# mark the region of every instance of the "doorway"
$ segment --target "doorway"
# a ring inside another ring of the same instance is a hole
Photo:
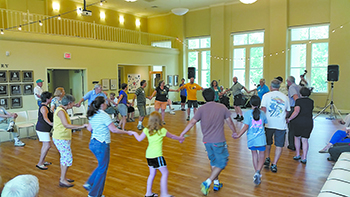
[[[70,94],[73,95],[76,100],[77,101],[81,99],[85,94],[85,88],[86,70],[84,69],[52,69],[48,68],[47,71],[47,77],[48,91],[52,93],[54,93],[56,88],[59,87],[63,87],[66,93],[66,94]]]

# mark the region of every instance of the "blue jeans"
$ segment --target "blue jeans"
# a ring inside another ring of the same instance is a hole
[[[330,141],[330,143],[334,144],[339,143],[346,143],[350,142],[350,138],[346,138],[347,136],[347,135],[346,131],[341,130],[337,130],[333,135]]]
[[[91,189],[89,193],[90,196],[97,197],[101,196],[103,193],[106,177],[107,172],[110,158],[110,145],[105,143],[106,142],[102,143],[95,139],[91,139],[89,146],[90,149],[97,159],[98,161],[98,165],[97,167],[89,178],[87,182],[91,187]]]

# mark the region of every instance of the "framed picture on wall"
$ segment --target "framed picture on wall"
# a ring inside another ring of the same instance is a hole
[[[18,108],[22,108],[22,97],[12,97],[10,98],[11,100],[11,108],[13,109]]]
[[[0,83],[4,83],[8,82],[7,73],[7,71],[0,71]]]
[[[117,90],[117,81],[118,83],[117,79],[110,79],[110,90]]]
[[[9,71],[10,75],[10,82],[20,82],[20,71]]]
[[[101,80],[102,86],[102,90],[106,90],[105,91],[109,90],[109,79],[103,79]]]
[[[174,86],[178,86],[179,85],[178,82],[178,78],[179,76],[178,75],[174,75]]]
[[[0,96],[8,96],[8,85],[7,84],[4,84],[0,85]]]
[[[19,84],[12,84],[11,83],[10,88],[11,95],[21,95],[22,93],[21,89],[21,85]]]
[[[0,98],[0,106],[6,108],[4,109],[9,109],[9,99],[7,98]]]
[[[140,87],[141,75],[142,74],[128,74],[128,92],[131,93],[135,93],[138,87]]]
[[[33,95],[34,91],[33,93],[33,83],[29,83],[31,84],[23,84],[23,95]]]
[[[33,82],[33,71],[22,71],[22,75],[23,73],[22,77],[22,81],[25,82]]]

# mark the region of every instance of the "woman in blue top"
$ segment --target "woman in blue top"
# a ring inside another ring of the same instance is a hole
[[[38,120],[36,126],[36,132],[39,139],[39,141],[43,143],[42,145],[40,158],[39,161],[36,166],[38,168],[41,170],[45,170],[49,169],[46,166],[51,164],[51,162],[45,162],[45,158],[51,146],[50,143],[50,132],[52,128],[53,124],[53,113],[49,106],[51,102],[52,98],[52,94],[51,93],[46,91],[41,94],[41,103],[38,112]]]
[[[247,138],[248,148],[251,150],[252,154],[253,165],[256,172],[254,175],[254,183],[258,186],[261,182],[261,176],[260,172],[263,166],[264,162],[264,157],[266,146],[266,138],[265,133],[264,126],[267,122],[267,119],[265,113],[259,109],[261,101],[259,97],[255,95],[253,95],[250,101],[251,107],[252,105],[252,110],[247,111],[244,115],[244,125],[242,129],[237,135],[235,132],[233,137],[236,139],[240,137],[248,130],[247,134]]]
[[[91,140],[89,145],[90,151],[94,154],[98,161],[98,165],[87,181],[83,186],[89,192],[89,196],[98,197],[102,196],[104,188],[110,157],[110,146],[111,140],[110,131],[114,133],[123,134],[127,134],[132,135],[132,131],[124,131],[120,130],[114,125],[112,120],[108,114],[104,111],[107,107],[104,97],[98,95],[90,105],[87,114],[89,120],[89,124],[87,128],[89,131],[93,131],[91,135]]]
[[[214,100],[215,102],[219,102],[221,100],[218,98],[224,94],[222,93],[217,81],[215,80],[214,79],[211,83],[210,88],[214,90],[215,94]]]
[[[128,87],[129,86],[125,83],[124,83],[121,85],[122,89],[119,94],[119,98],[116,104],[117,104],[119,112],[122,117],[121,121],[119,122],[118,129],[120,129],[124,130],[126,121],[126,119],[128,111],[128,97],[126,92]]]

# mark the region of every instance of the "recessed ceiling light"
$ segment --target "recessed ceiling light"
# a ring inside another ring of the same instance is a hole
[[[136,2],[138,0],[124,0],[127,2]]]

